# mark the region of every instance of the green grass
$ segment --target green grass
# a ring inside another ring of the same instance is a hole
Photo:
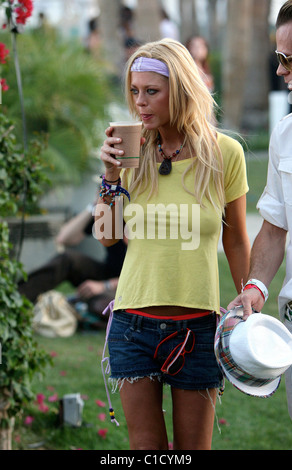
[[[104,342],[104,332],[99,332],[94,334],[78,333],[68,339],[49,339],[38,337],[40,346],[54,355],[54,366],[49,368],[43,380],[35,380],[34,389],[36,393],[45,395],[44,403],[49,406],[47,412],[41,412],[35,402],[25,409],[14,430],[13,443],[14,449],[29,449],[38,445],[42,448],[61,450],[79,449],[90,450],[128,450],[127,429],[118,394],[111,394],[111,398],[120,427],[111,424],[107,412],[107,401],[100,365],[100,361]],[[272,397],[264,399],[250,397],[240,392],[226,382],[226,389],[221,400],[216,409],[217,417],[214,428],[213,443],[213,450],[292,450],[291,422],[287,411],[285,385],[283,380],[280,387]],[[81,428],[62,427],[58,418],[58,402],[51,402],[47,399],[55,394],[60,398],[67,393],[81,393],[84,399],[83,422]],[[235,293],[225,256],[221,253],[219,257],[221,288],[221,305],[225,308]],[[282,267],[270,287],[270,296],[263,312],[277,317],[277,297],[284,275],[284,267]],[[164,398],[165,417],[169,434],[169,439],[171,442],[171,402],[169,390],[166,386]],[[24,420],[28,416],[35,418],[30,426],[24,424]],[[98,431],[107,429],[105,437],[99,436]],[[99,414],[106,413],[106,420],[101,422]],[[103,408],[97,404],[98,400],[106,404]]]
[[[35,380],[34,389],[36,393],[45,395],[44,403],[49,406],[46,413],[40,411],[36,403],[32,403],[23,412],[23,416],[17,422],[14,434],[13,447],[17,449],[43,448],[61,450],[65,449],[106,450],[128,450],[127,429],[118,394],[111,394],[111,398],[120,427],[110,424],[107,409],[107,400],[100,366],[100,362],[104,341],[104,332],[94,334],[78,334],[66,339],[49,339],[38,337],[40,346],[54,355],[54,366],[48,369],[43,381]],[[287,410],[285,386],[283,379],[280,386],[274,395],[268,399],[252,398],[238,391],[226,381],[226,389],[221,400],[216,406],[216,421],[214,427],[213,450],[292,450],[291,422]],[[60,425],[58,415],[59,407],[58,402],[50,402],[48,398],[56,394],[60,398],[67,393],[81,393],[84,401],[83,422],[81,428],[64,427]],[[247,172],[250,190],[247,196],[247,212],[256,212],[255,206],[266,183],[267,159],[253,154],[247,154]],[[219,254],[221,305],[225,308],[236,295],[225,255]],[[262,312],[278,318],[277,298],[284,276],[284,263],[269,288],[270,296]],[[172,438],[170,390],[166,387],[164,397],[165,416],[170,442]],[[31,415],[34,419],[31,425],[24,425],[24,419]],[[62,284],[62,291],[68,293],[72,290],[68,284]],[[97,433],[102,430],[107,430],[104,438]],[[106,414],[106,421],[100,420],[100,414]],[[99,402],[105,402],[105,407],[98,406]]]
[[[256,205],[259,199],[266,184],[267,175],[268,159],[264,158],[265,154],[262,156],[258,156],[255,154],[251,153],[247,155],[246,160],[247,175],[249,188],[249,192],[247,194],[247,212],[257,212]]]

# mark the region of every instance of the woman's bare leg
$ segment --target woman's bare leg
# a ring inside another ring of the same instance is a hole
[[[174,447],[175,450],[210,450],[211,448],[214,420],[216,397],[216,389],[204,390],[197,391],[176,389],[172,388],[173,407]]]
[[[120,390],[121,400],[127,423],[131,450],[168,450],[168,442],[162,407],[162,384],[155,378],[151,379],[146,377],[131,383],[125,380]]]

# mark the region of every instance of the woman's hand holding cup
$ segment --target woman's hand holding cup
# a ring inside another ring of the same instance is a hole
[[[108,127],[105,132],[107,137],[104,142],[101,148],[101,152],[100,157],[104,164],[106,169],[106,173],[109,180],[118,179],[122,166],[121,162],[116,159],[117,156],[122,156],[124,153],[124,151],[120,149],[114,148],[114,145],[122,142],[122,139],[117,137],[112,137],[113,127]]]

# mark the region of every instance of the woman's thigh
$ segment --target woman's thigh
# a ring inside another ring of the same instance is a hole
[[[168,442],[162,406],[162,392],[163,386],[157,378],[144,377],[131,382],[124,380],[120,388],[120,393],[122,405],[127,423],[131,450],[168,450]]]
[[[183,390],[172,387],[173,413],[173,427],[174,437],[173,439],[174,449],[187,450],[209,450],[211,449],[216,399],[216,389],[198,390]]]

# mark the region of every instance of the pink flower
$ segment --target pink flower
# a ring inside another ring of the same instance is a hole
[[[57,352],[53,351],[51,351],[50,354],[51,357],[55,357],[58,356]]]
[[[108,431],[108,429],[101,429],[98,431],[98,435],[102,437],[104,440],[106,437],[106,435]]]
[[[67,372],[63,370],[64,371],[60,371],[60,375],[62,376],[66,376]]]
[[[101,421],[105,421],[106,417],[106,414],[105,413],[102,413],[98,414],[98,419]]]
[[[41,412],[45,413],[49,411],[49,407],[43,403],[40,403],[38,407]]]
[[[28,426],[31,425],[34,420],[34,417],[30,416],[27,416],[24,421],[24,424]]]
[[[58,401],[58,394],[56,393],[54,394],[49,397],[48,396],[48,400],[49,402],[53,402]]]
[[[96,400],[95,403],[100,407],[105,407],[106,405],[103,401],[99,400]]]

